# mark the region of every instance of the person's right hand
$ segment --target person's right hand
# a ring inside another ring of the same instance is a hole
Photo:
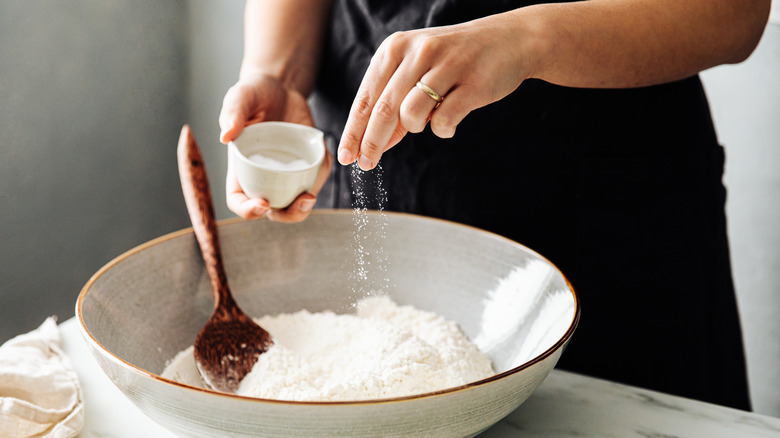
[[[219,120],[221,132],[220,141],[225,144],[236,139],[246,126],[263,121],[281,121],[314,126],[310,110],[305,98],[297,91],[285,88],[281,82],[271,76],[259,74],[253,76],[243,77],[228,90],[224,98]],[[332,157],[326,148],[326,155],[314,185],[310,192],[299,195],[293,203],[284,209],[271,209],[266,200],[249,198],[240,186],[229,159],[226,180],[226,200],[228,208],[236,214],[247,219],[252,219],[268,214],[269,219],[281,222],[299,222],[307,218],[316,201],[316,195],[328,178],[332,162]]]

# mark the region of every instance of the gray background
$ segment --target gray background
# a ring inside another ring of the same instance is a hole
[[[224,92],[235,80],[241,59],[243,0],[104,1],[100,0],[0,0],[0,342],[36,327],[50,314],[62,320],[72,317],[76,295],[91,275],[114,257],[154,237],[189,226],[176,171],[175,148],[181,124],[190,123],[206,158],[219,219],[232,216],[224,206],[225,148],[218,143],[217,117]],[[780,319],[776,315],[780,307],[780,97],[780,20],[776,14],[755,54],[741,65],[718,67],[703,73],[719,136],[727,151],[728,212],[733,264],[743,322],[754,405],[758,412],[780,417]]]

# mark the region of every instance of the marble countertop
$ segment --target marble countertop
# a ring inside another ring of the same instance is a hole
[[[769,417],[614,383],[558,370],[554,370],[537,391],[515,411],[480,436],[480,438],[563,437],[728,437],[740,438],[761,437],[780,437],[780,418]],[[63,344],[81,380],[86,412],[86,422],[80,438],[176,438],[173,434],[155,423],[138,410],[107,378],[89,352],[79,332],[76,319],[71,319],[61,324]]]

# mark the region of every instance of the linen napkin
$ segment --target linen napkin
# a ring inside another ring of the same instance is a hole
[[[50,317],[37,329],[9,340],[0,347],[0,436],[11,438],[68,438],[76,436],[83,429],[84,419],[84,410],[82,392],[78,377],[62,348],[60,334],[55,318]]]

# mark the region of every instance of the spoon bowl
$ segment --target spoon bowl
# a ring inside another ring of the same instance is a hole
[[[251,370],[260,355],[266,351],[273,342],[269,333],[257,324],[243,312],[232,297],[222,259],[212,199],[205,167],[199,147],[188,125],[182,128],[177,149],[179,173],[185,202],[209,277],[214,297],[214,309],[212,315],[197,336],[194,345],[194,356],[197,367],[205,384],[213,389],[234,393],[242,380]]]

